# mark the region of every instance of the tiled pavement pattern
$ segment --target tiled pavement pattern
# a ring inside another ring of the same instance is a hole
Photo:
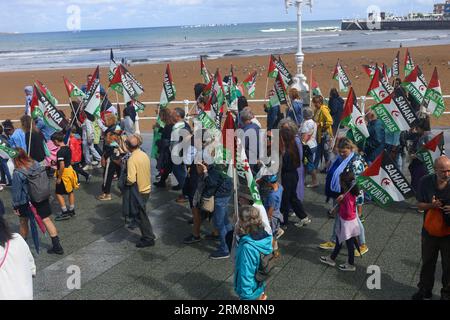
[[[100,191],[101,173],[98,169],[90,185],[83,184],[77,193],[76,217],[68,221],[56,222],[65,252],[65,256],[53,256],[45,253],[50,244],[50,239],[41,235],[42,253],[35,256],[38,271],[34,283],[35,299],[217,299],[228,300],[236,299],[233,289],[233,272],[231,259],[212,261],[207,257],[214,249],[216,243],[204,240],[194,245],[183,245],[182,240],[192,230],[187,221],[190,217],[189,207],[175,203],[177,192],[153,189],[148,208],[148,213],[158,238],[155,247],[137,250],[134,244],[139,238],[139,232],[125,229],[121,213],[121,200],[115,187],[112,202],[99,202],[94,198]],[[408,299],[416,290],[420,269],[420,235],[422,216],[409,208],[407,203],[396,204],[385,211],[370,204],[364,206],[366,237],[370,251],[361,258],[356,258],[357,272],[346,273],[319,263],[319,255],[328,254],[318,249],[317,245],[330,237],[333,221],[327,218],[322,186],[317,189],[306,191],[305,206],[312,219],[312,224],[299,230],[292,224],[280,241],[281,255],[267,290],[270,299]],[[368,276],[366,272],[369,265],[378,265],[381,270],[381,290],[369,290],[366,285]],[[81,290],[69,290],[66,283],[69,276],[65,271],[69,265],[78,265],[81,270]],[[7,218],[14,230],[18,230],[18,220],[11,212],[9,190],[0,193],[7,208]],[[436,277],[435,298],[439,297],[441,270],[439,259]],[[151,135],[144,135],[146,142],[143,149],[149,150]],[[345,247],[337,261],[345,263],[346,251]],[[202,231],[207,232],[211,229],[207,221]],[[58,206],[53,202],[54,213]],[[292,223],[298,218],[291,218]]]

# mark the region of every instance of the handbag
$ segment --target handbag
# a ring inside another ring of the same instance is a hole
[[[434,208],[427,211],[424,223],[424,227],[427,232],[432,236],[439,237],[445,237],[450,235],[450,227],[444,220],[444,214],[442,210],[437,208]]]
[[[202,197],[201,200],[201,206],[200,204],[201,210],[211,213],[215,212],[214,211],[214,207],[215,205],[214,200],[214,196],[210,196],[212,197]]]

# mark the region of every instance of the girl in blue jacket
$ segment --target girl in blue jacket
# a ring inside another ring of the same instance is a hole
[[[268,255],[273,252],[272,245],[272,239],[274,238],[265,231],[263,225],[259,210],[251,206],[244,206],[239,213],[239,220],[236,227],[235,233],[239,239],[237,243],[235,258],[234,285],[235,291],[241,300],[266,300],[265,289],[266,285],[264,282],[258,283],[256,279],[256,273],[260,264],[261,257],[260,254]]]

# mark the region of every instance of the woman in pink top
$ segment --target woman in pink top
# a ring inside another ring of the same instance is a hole
[[[355,177],[352,171],[348,170],[343,172],[340,176],[341,195],[336,199],[339,204],[339,215],[340,223],[337,224],[336,237],[336,245],[333,252],[330,257],[324,256],[320,257],[320,261],[331,266],[335,266],[337,262],[335,262],[343,243],[345,240],[348,251],[348,263],[339,265],[339,269],[343,271],[355,271],[356,269],[354,265],[354,249],[358,247],[357,237],[360,235],[360,229],[356,213],[356,199],[359,194],[359,189],[355,183]]]

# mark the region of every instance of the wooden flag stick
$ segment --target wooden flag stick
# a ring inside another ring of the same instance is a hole
[[[29,138],[28,151],[28,156],[30,156],[31,146],[32,128],[33,130],[33,118],[30,116],[31,119],[30,124]]]

